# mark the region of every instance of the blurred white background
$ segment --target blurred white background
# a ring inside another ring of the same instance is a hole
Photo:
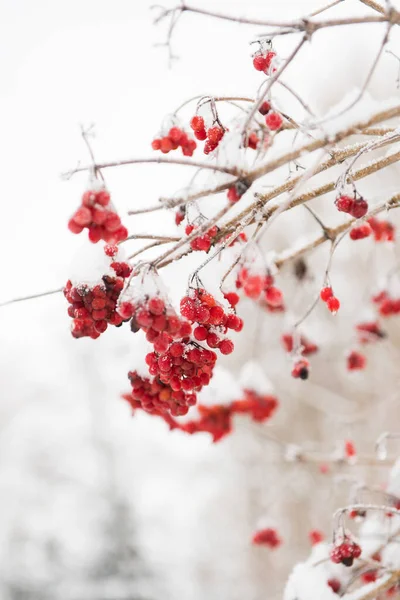
[[[279,597],[288,568],[307,551],[306,530],[320,523],[309,507],[310,489],[321,483],[319,474],[306,471],[294,482],[292,470],[281,471],[280,485],[274,486],[275,472],[266,469],[273,452],[246,428],[235,436],[213,447],[207,435],[187,438],[168,431],[164,424],[143,415],[131,419],[129,409],[118,396],[129,388],[126,373],[134,366],[137,344],[126,330],[109,331],[96,342],[71,339],[64,297],[58,295],[0,308],[0,600],[61,599],[115,600],[145,598],[199,600],[206,597],[254,600]],[[0,300],[61,287],[69,277],[71,257],[82,252],[83,238],[69,234],[66,224],[86,183],[83,174],[63,182],[60,173],[88,160],[78,127],[95,124],[94,150],[98,161],[150,155],[150,142],[165,116],[187,98],[200,94],[254,94],[261,80],[251,66],[249,41],[261,30],[184,14],[173,37],[173,48],[179,58],[169,70],[167,50],[153,46],[165,40],[165,27],[153,27],[149,1],[108,0],[1,0],[0,5],[0,60],[1,268]],[[353,29],[314,38],[290,76],[299,91],[321,112],[361,84],[384,31],[376,25],[370,34]],[[186,173],[157,166],[126,167],[104,174],[120,211],[155,203],[159,196],[171,194],[185,182]],[[230,1],[198,0],[198,5],[238,15],[293,19],[322,6],[323,0]],[[272,514],[288,544],[271,557],[264,549],[250,548],[250,536],[260,519]],[[377,100],[395,93],[396,61],[384,56],[384,67],[374,79],[372,89]],[[286,419],[280,424],[287,437],[303,439],[319,430],[312,410],[296,404],[305,420],[296,433]],[[129,221],[133,231],[164,230],[171,225],[152,217]],[[347,0],[331,14],[363,14],[369,10],[355,0]],[[283,358],[266,370],[276,383]],[[337,433],[344,423],[336,423],[327,416],[323,422]],[[310,227],[302,214],[293,225],[297,229]],[[284,57],[292,41],[280,41],[280,51]],[[297,503],[285,512],[282,507],[296,494]],[[377,385],[376,378],[366,386],[372,395]],[[322,386],[306,392],[319,398]],[[321,363],[320,385],[328,382]],[[166,283],[179,287],[179,276]],[[319,498],[328,503],[329,489]],[[294,228],[282,237],[288,243]],[[371,435],[381,431],[379,421]]]

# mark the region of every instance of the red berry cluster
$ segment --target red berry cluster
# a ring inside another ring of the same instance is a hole
[[[152,145],[153,150],[159,150],[163,153],[166,154],[181,147],[182,153],[185,156],[192,156],[197,146],[195,140],[189,138],[186,132],[180,128],[175,126],[171,127],[167,135],[161,138],[157,138],[153,140]]]
[[[325,536],[324,535],[321,531],[317,530],[311,530],[309,533],[309,538],[311,545],[315,545],[320,543],[324,540]]]
[[[392,316],[400,313],[400,299],[391,298],[387,291],[383,291],[374,297],[373,296],[373,301],[378,307],[379,312],[381,316],[386,317]]]
[[[225,129],[219,125],[215,125],[210,128],[209,127],[206,131],[204,119],[200,116],[196,115],[190,120],[190,125],[193,131],[196,138],[201,141],[205,140],[204,151],[207,156],[209,154],[217,148],[225,133]]]
[[[213,437],[213,442],[217,442],[232,431],[233,426],[232,422],[234,414],[248,414],[255,422],[263,422],[272,417],[278,406],[278,401],[276,397],[267,395],[261,395],[254,391],[246,389],[244,392],[244,399],[233,401],[230,405],[198,406],[200,419],[196,421],[191,421],[182,425],[181,429],[191,434],[204,431],[209,432]]]
[[[366,344],[375,342],[386,337],[386,333],[382,330],[377,322],[363,322],[365,323],[360,323],[355,326],[358,336],[358,340],[360,344]]]
[[[263,296],[263,300],[265,304],[273,309],[281,309],[283,306],[283,295],[280,289],[273,285],[274,283],[274,277],[269,273],[264,275],[256,274],[252,274],[246,267],[242,267],[239,272],[236,281],[236,287],[239,289],[243,289],[244,294],[249,298],[256,300],[260,299],[261,293]]]
[[[353,227],[350,231],[349,235],[351,239],[355,241],[361,239],[365,239],[363,238],[369,237],[372,232],[372,229],[368,223],[365,223],[357,227]]]
[[[310,364],[308,360],[304,358],[297,360],[294,364],[292,368],[291,374],[293,378],[299,378],[303,380],[307,380],[309,376],[310,366]]]
[[[344,541],[338,545],[334,546],[332,550],[330,555],[332,562],[339,564],[340,563],[348,567],[352,566],[355,559],[361,557],[361,547],[357,543],[346,537]]]
[[[189,407],[196,403],[196,392],[200,391],[204,385],[208,385],[217,358],[215,352],[203,348],[191,340],[190,336],[192,328],[190,323],[178,317],[171,307],[167,307],[161,297],[155,296],[135,305],[130,302],[122,302],[119,307],[120,314],[127,318],[131,317],[131,328],[134,332],[142,328],[146,333],[146,339],[153,344],[154,352],[147,354],[146,359],[150,375],[156,379],[146,385],[162,383],[162,394],[154,394],[150,401],[148,397],[143,407],[147,412],[162,411],[168,410],[174,415],[186,414]],[[134,397],[138,400],[138,394],[133,390]]]
[[[300,337],[300,344],[301,352],[300,352],[302,356],[308,356],[316,353],[319,349],[317,345],[311,342],[305,337],[302,334]],[[283,334],[281,339],[284,349],[289,353],[293,352],[294,346],[294,340],[293,335],[289,334]]]
[[[253,65],[256,70],[268,74],[271,72],[274,72],[274,70],[271,70],[271,64],[276,55],[276,53],[271,50],[264,52],[258,52],[254,55],[253,60]]]
[[[75,212],[68,223],[68,227],[71,232],[75,234],[81,233],[84,228],[88,228],[88,235],[89,239],[93,244],[103,240],[112,245],[128,238],[128,230],[121,223],[121,219],[110,205],[110,193],[104,189],[98,191],[92,190],[88,190],[82,195],[81,205]]]
[[[270,419],[278,407],[278,401],[275,396],[267,395],[262,395],[251,389],[243,389],[244,397],[243,399],[232,402],[232,409],[233,413],[244,414],[249,414],[254,421],[259,422],[263,422],[266,420]]]
[[[68,281],[64,289],[64,295],[69,303],[68,314],[73,320],[71,332],[74,338],[89,337],[96,339],[106,330],[109,324],[117,326],[121,325],[125,319],[116,312],[117,302],[124,285],[124,278],[128,277],[131,271],[130,266],[126,263],[117,263],[113,262],[111,266],[116,270],[116,277],[105,275],[102,279],[103,283],[91,287],[85,284],[81,284],[74,286],[71,281]]]
[[[386,241],[394,241],[395,237],[395,228],[393,224],[389,221],[379,220],[374,217],[370,217],[368,221],[373,233],[375,241],[379,242]]]
[[[256,531],[252,538],[252,543],[255,545],[263,545],[267,546],[272,549],[274,549],[280,546],[282,542],[276,530],[272,528],[267,528]]]
[[[167,411],[170,405],[171,391],[166,384],[159,380],[150,381],[139,376],[135,371],[129,374],[133,389],[131,393],[122,395],[124,399],[128,401],[134,410],[142,409],[157,415],[164,419],[171,429],[177,429],[191,435],[202,432],[210,433],[215,444],[233,431],[233,415],[238,414],[248,414],[255,422],[263,422],[271,417],[278,406],[278,401],[276,397],[267,395],[261,395],[252,390],[244,390],[244,399],[232,402],[228,405],[214,405],[210,406],[198,405],[199,418],[181,423],[173,418]],[[161,406],[163,401],[165,405]]]
[[[353,217],[357,219],[364,217],[368,211],[368,203],[362,198],[354,198],[345,195],[341,195],[336,198],[335,203],[338,211],[348,213]]]
[[[338,299],[333,294],[332,287],[328,286],[321,289],[320,296],[321,300],[326,303],[327,307],[332,314],[336,314],[340,307],[340,303]]]
[[[192,323],[196,323],[193,333],[194,338],[199,342],[205,342],[209,347],[214,349],[218,348],[221,354],[227,355],[232,353],[234,348],[233,342],[227,338],[220,337],[225,334],[229,328],[239,333],[243,327],[243,320],[234,313],[225,313],[223,308],[214,298],[214,297],[203,289],[192,290],[191,295],[186,296],[181,300],[180,307],[181,315]]]
[[[203,251],[208,252],[213,244],[213,238],[217,235],[218,231],[218,227],[215,225],[201,235],[192,239],[190,243],[190,247],[195,251]],[[186,235],[190,235],[196,228],[197,225],[187,224],[185,230]]]
[[[366,364],[366,358],[364,355],[357,351],[351,351],[349,355],[347,357],[347,369],[350,371],[358,370],[362,370],[365,368]]]

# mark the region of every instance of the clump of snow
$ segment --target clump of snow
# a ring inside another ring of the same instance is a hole
[[[351,126],[355,123],[366,121],[375,113],[386,110],[398,105],[398,98],[392,97],[382,101],[373,98],[369,92],[364,92],[362,99],[356,102],[354,106],[350,106],[358,97],[361,90],[354,88],[344,95],[341,101],[330,109],[324,117],[323,121],[316,122],[315,125],[321,126],[326,134],[333,137],[339,132]],[[350,107],[347,111],[347,107]]]
[[[253,360],[245,363],[240,372],[239,379],[240,384],[243,389],[250,389],[262,395],[273,393],[274,388],[272,383],[267,376],[260,364]]]
[[[211,406],[212,405],[227,405],[235,400],[239,400],[242,396],[242,389],[237,380],[231,372],[217,365],[214,369],[212,378],[209,385],[202,390],[198,396],[198,400],[199,404]]]
[[[115,272],[110,268],[111,259],[104,254],[104,246],[100,244],[92,244],[85,242],[73,256],[70,266],[70,279],[73,284],[84,283],[91,285],[95,285],[102,282],[102,277],[105,275],[115,276]]]
[[[289,578],[283,596],[283,600],[314,600],[318,597],[318,600],[337,600],[338,597],[327,583],[327,576],[325,572],[315,567],[307,562],[296,565]]]

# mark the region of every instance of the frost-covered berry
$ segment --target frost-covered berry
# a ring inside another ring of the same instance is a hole
[[[332,314],[336,314],[338,311],[340,307],[340,301],[334,296],[333,296],[329,298],[328,299],[326,303],[327,307]]]
[[[367,214],[368,210],[368,204],[364,199],[360,198],[360,199],[355,200],[352,206],[350,213],[354,218],[358,219],[363,217]]]
[[[197,132],[202,130],[205,129],[205,125],[203,117],[196,115],[191,119],[190,123],[190,127],[194,130],[193,131]]]
[[[347,213],[351,213],[354,202],[354,200],[352,197],[345,195],[341,195],[336,198],[335,203],[338,210],[338,211]]]
[[[275,131],[279,130],[282,126],[283,122],[283,118],[282,117],[279,113],[275,112],[270,112],[266,115],[265,120],[265,122],[267,126],[271,131]]]
[[[328,286],[321,289],[320,294],[320,298],[325,302],[326,302],[333,296],[333,292],[331,287]]]
[[[259,113],[264,116],[271,110],[271,106],[269,102],[268,101],[264,101],[259,108]]]

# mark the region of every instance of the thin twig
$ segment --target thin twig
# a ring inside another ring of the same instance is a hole
[[[2,307],[26,300],[30,300],[55,294],[63,291],[63,287],[53,290],[39,293],[27,296],[19,297],[0,303],[0,307]]]
[[[226,167],[215,165],[206,162],[187,160],[189,159],[180,159],[176,158],[174,159],[162,157],[153,157],[132,159],[128,159],[117,161],[101,163],[90,166],[77,167],[75,170],[72,170],[62,174],[62,177],[68,179],[76,173],[95,169],[103,169],[136,164],[154,163],[158,164],[177,165],[188,166],[211,170],[235,176],[238,176],[238,170],[235,168]]]

